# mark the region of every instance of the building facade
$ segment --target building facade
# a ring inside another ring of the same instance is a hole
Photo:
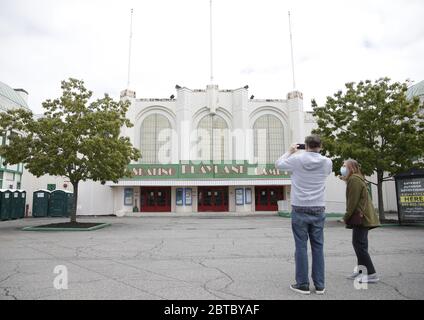
[[[8,85],[0,81],[0,112],[5,112],[11,109],[23,108],[29,110],[27,103],[28,99],[28,93],[23,89],[13,89]],[[23,164],[9,165],[3,165],[4,158],[0,157],[0,189],[22,189]],[[0,132],[0,144],[3,145],[8,144],[8,137],[10,134],[10,132]]]
[[[150,212],[195,213],[200,212],[274,212],[290,208],[290,190],[291,182],[289,174],[275,169],[274,163],[288,148],[292,143],[301,142],[317,125],[311,112],[304,112],[302,94],[298,92],[289,92],[285,99],[256,99],[248,94],[248,86],[232,90],[223,90],[214,84],[202,89],[192,89],[176,86],[176,94],[167,99],[155,99],[137,98],[135,92],[125,89],[121,94],[121,99],[131,101],[127,116],[134,125],[130,128],[121,128],[121,135],[129,137],[133,145],[141,150],[142,158],[128,166],[133,176],[120,179],[118,183],[108,182],[104,186],[98,182],[88,181],[80,183],[77,213],[81,215],[139,215]],[[38,189],[45,189],[52,185],[56,188],[72,191],[72,186],[65,178],[48,176],[36,178],[24,169],[23,187],[27,192],[27,199],[31,212],[32,192]],[[326,212],[345,213],[345,184],[332,173],[326,181]],[[385,209],[389,211],[397,211],[394,182],[386,182],[383,186]],[[424,96],[423,82],[409,89],[408,94]],[[373,185],[372,190],[374,206],[377,207],[377,190]],[[373,181],[376,177],[368,177]]]
[[[176,85],[177,95],[168,99],[137,99],[134,92],[127,90],[122,92],[121,99],[129,100],[131,105],[126,116],[135,124],[132,128],[122,128],[122,135],[129,137],[135,147],[141,150],[142,158],[129,166],[134,176],[122,179],[117,183],[107,182],[113,201],[114,213],[123,214],[130,214],[134,212],[251,212],[278,211],[285,202],[289,206],[291,181],[289,174],[275,169],[274,163],[288,148],[292,142],[303,142],[306,134],[310,133],[314,124],[311,114],[303,112],[303,100],[302,93],[295,91],[288,94],[286,99],[268,99],[262,100],[249,97],[248,86],[232,90],[220,90],[217,85],[209,85],[204,89],[194,90]],[[341,210],[345,203],[340,194],[330,200],[333,210]]]

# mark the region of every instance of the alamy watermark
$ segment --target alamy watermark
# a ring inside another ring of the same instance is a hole
[[[57,265],[54,269],[53,273],[55,274],[59,274],[54,278],[53,284],[53,287],[58,290],[68,289],[68,271],[66,266],[62,265]]]
[[[149,150],[149,154],[145,151],[142,157],[147,159],[154,158],[157,163],[164,164],[178,163],[182,159],[205,164],[209,162],[215,163],[217,161],[230,164],[234,161],[241,161],[248,160],[249,163],[261,165],[265,166],[269,161],[271,151],[273,155],[272,163],[285,152],[286,142],[283,134],[279,135],[266,129],[236,129],[232,130],[227,128],[220,129],[216,128],[211,129],[201,128],[192,129],[190,122],[182,121],[179,134],[176,130],[169,128],[165,128],[158,131],[154,141],[149,135],[149,140],[145,137],[141,137],[140,146],[143,150]]]
[[[361,280],[365,279],[368,275],[367,269],[365,266],[361,265],[357,266],[355,266],[354,271],[355,275],[356,273],[358,274],[355,278],[353,282],[354,288],[357,290],[367,290],[368,288],[368,284],[366,281],[364,282]]]

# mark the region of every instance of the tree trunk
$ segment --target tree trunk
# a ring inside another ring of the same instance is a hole
[[[77,221],[76,219],[77,215],[77,211],[78,193],[78,187],[79,181],[75,181],[77,182],[71,182],[73,186],[73,193],[74,197],[73,202],[73,208],[70,217],[70,222],[72,223],[76,223]]]
[[[383,176],[384,172],[380,171],[378,171],[377,174],[377,181],[378,199],[378,203],[379,217],[380,221],[384,221],[385,219],[384,209],[383,194]]]

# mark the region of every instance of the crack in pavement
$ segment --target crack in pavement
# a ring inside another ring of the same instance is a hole
[[[16,264],[15,268],[11,271],[15,273],[13,273],[7,276],[4,279],[0,280],[0,283],[2,283],[9,279],[13,276],[19,274],[21,274],[21,271],[19,270],[19,266],[20,265]]]
[[[73,262],[66,258],[61,258],[65,261],[80,268],[97,274],[102,276],[106,279],[109,279],[119,283],[137,290],[138,291],[149,294],[150,295],[155,296],[161,299],[166,299],[166,298],[149,291],[141,289],[137,287],[124,282],[116,278],[102,273],[96,270],[91,269],[87,267],[85,267],[74,262]],[[53,255],[48,252],[28,246],[29,248],[43,253],[51,256],[54,257]],[[59,258],[55,258],[59,260],[61,260]]]
[[[207,286],[208,283],[219,279],[221,279],[224,277],[219,277],[217,278],[216,278],[208,280],[201,285],[202,290],[203,289],[210,294],[217,298],[221,300],[226,298],[219,296],[209,289]]]
[[[131,267],[137,270],[147,272],[145,273],[150,273],[161,277],[169,279],[186,283],[191,284],[191,282],[177,278],[164,274],[146,269],[140,267],[125,263],[121,261],[113,260],[109,260],[119,264],[124,265],[130,267]]]
[[[155,253],[159,253],[162,249],[164,245],[165,240],[163,239],[161,239],[160,243],[154,246],[146,252],[150,253],[149,254],[149,258],[153,258],[152,257],[154,253],[152,252],[156,250],[158,251]]]
[[[140,258],[144,253],[148,253],[148,258],[152,258],[153,256],[153,251],[156,249],[160,249],[157,251],[159,251],[163,248],[164,242],[166,240],[162,239],[158,244],[153,245],[153,247],[147,249],[137,250],[135,255],[128,257],[130,256],[122,256],[118,259],[127,260],[137,259]]]
[[[212,290],[217,291],[223,294],[227,294],[240,298],[248,300],[252,299],[250,298],[244,297],[223,291],[229,289],[227,288],[235,282],[233,278],[227,273],[218,267],[215,267],[209,266],[205,264],[203,259],[203,261],[200,261],[194,262],[205,268],[212,269],[213,269],[221,273],[224,277],[218,277],[218,278],[206,281],[203,285],[203,288],[208,292],[221,299],[226,299],[218,296],[214,293],[210,291]],[[208,283],[219,279],[223,279],[226,278],[229,280],[225,286],[221,288],[216,290],[214,289],[208,289],[207,286]]]
[[[389,287],[390,287],[395,290],[398,294],[406,299],[411,300],[415,300],[415,298],[409,297],[402,293],[397,287],[397,286],[389,284],[386,282],[380,280],[379,282]]]
[[[7,297],[12,297],[14,301],[15,300],[19,300],[18,299],[15,295],[10,294],[10,291],[11,287],[0,287],[1,288],[2,288],[4,292],[4,296]]]
[[[207,252],[208,253],[210,253],[214,251],[215,249],[215,244],[212,244],[211,250],[210,248]]]
[[[422,277],[423,279],[424,277],[424,272],[399,272],[399,274],[394,276],[385,276],[385,278],[396,278],[401,277],[405,275],[418,275]]]

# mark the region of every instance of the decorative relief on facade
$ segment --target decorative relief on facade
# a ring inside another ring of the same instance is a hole
[[[121,99],[126,97],[131,98],[136,98],[136,92],[132,90],[126,89],[122,91],[121,91],[120,95]]]
[[[303,93],[302,93],[298,91],[291,91],[293,92],[289,92],[287,96],[289,100],[290,99],[296,99],[296,98],[304,100],[303,99]]]

